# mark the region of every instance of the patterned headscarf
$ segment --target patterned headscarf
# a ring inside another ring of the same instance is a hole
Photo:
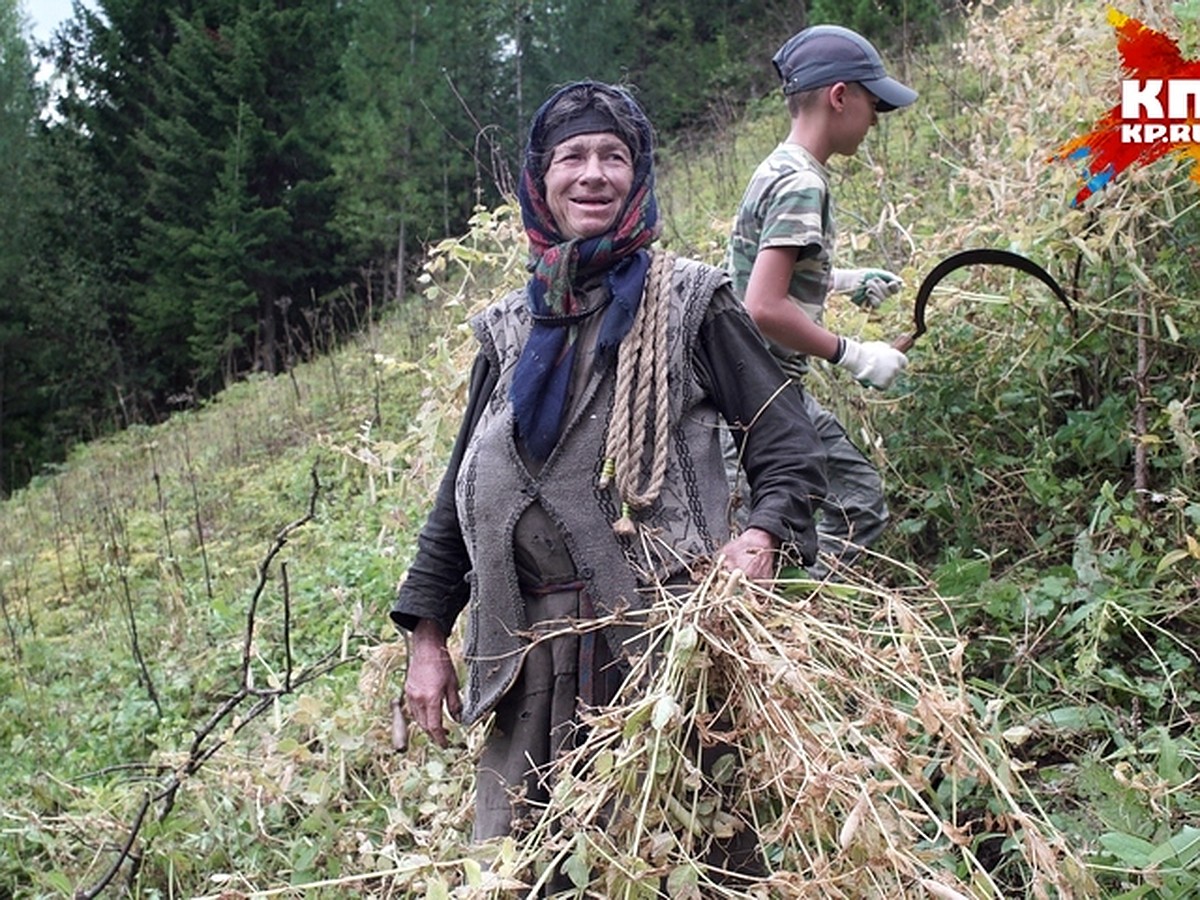
[[[574,290],[587,279],[604,272],[611,298],[604,311],[596,348],[597,360],[615,359],[615,351],[630,329],[639,305],[649,261],[648,247],[660,234],[654,187],[651,126],[639,104],[622,88],[591,82],[579,82],[560,89],[538,109],[531,126],[518,193],[522,216],[530,246],[530,279],[527,286],[527,304],[533,319],[532,331],[514,372],[511,395],[518,434],[535,460],[546,460],[557,441],[562,425],[575,348],[580,309]],[[605,119],[628,145],[629,137],[616,130],[616,122],[595,105],[582,109],[576,127],[560,125],[548,136],[545,118],[564,94],[582,89],[609,95],[625,105],[636,134],[637,146],[631,145],[635,175],[624,207],[607,233],[586,239],[566,239],[560,232],[546,202],[543,178],[543,161],[556,144],[570,136],[594,132]]]

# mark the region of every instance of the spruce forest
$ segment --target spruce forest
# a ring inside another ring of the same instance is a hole
[[[6,226],[0,277],[6,297],[0,331],[0,493],[18,488],[72,443],[192,407],[247,373],[277,374],[333,346],[385,306],[405,306],[409,284],[430,241],[461,232],[476,205],[494,205],[511,189],[529,117],[551,85],[582,77],[634,81],[665,134],[695,126],[711,107],[740,103],[771,85],[759,51],[789,28],[796,10],[788,3],[539,3],[483,0],[236,3],[219,0],[113,0],[84,4],[44,48],[23,47],[18,0],[2,0]],[[57,73],[49,83],[36,79],[32,51]]]
[[[79,6],[47,46],[32,46],[18,0],[0,0],[0,286],[0,898],[485,898],[538,896],[554,872],[574,885],[563,896],[617,898],[1191,898],[1200,892],[1200,190],[1186,152],[1127,169],[1078,207],[1079,165],[1057,154],[1118,104],[1122,64],[1113,22],[1129,15],[1176,40],[1184,59],[1200,58],[1200,7],[1195,0],[1131,0],[1114,11],[1086,0],[661,2],[110,0]],[[968,247],[1017,251],[1054,274],[1069,302],[1015,269],[973,267],[951,274],[932,294],[906,370],[887,392],[865,388],[834,368],[816,368],[809,386],[883,472],[892,519],[887,535],[843,582],[821,583],[789,569],[769,588],[712,570],[688,597],[659,602],[645,624],[655,651],[633,690],[593,716],[588,745],[563,759],[552,800],[527,833],[481,846],[470,843],[474,769],[483,731],[457,728],[441,750],[400,717],[407,647],[386,616],[456,437],[474,348],[466,318],[526,280],[526,247],[512,187],[529,116],[554,85],[584,76],[632,84],[658,130],[658,191],[666,248],[719,265],[746,179],[789,127],[769,56],[805,22],[838,22],[868,34],[920,100],[880,119],[855,157],[832,160],[841,265],[880,266],[903,275],[907,287],[876,312],[832,302],[835,331],[885,341],[912,332],[915,289],[940,260]],[[748,889],[721,886],[706,856],[712,840],[755,828],[770,876]],[[717,698],[728,713],[736,767],[701,774],[690,753]]]

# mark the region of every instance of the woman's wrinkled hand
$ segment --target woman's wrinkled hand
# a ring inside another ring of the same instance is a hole
[[[411,633],[405,695],[412,718],[438,747],[446,747],[448,743],[443,710],[456,720],[461,716],[462,706],[458,675],[446,644],[446,637],[434,620],[422,619]]]
[[[761,582],[769,581],[774,578],[776,570],[776,559],[779,542],[775,536],[764,530],[757,528],[749,528],[726,544],[721,551],[725,567],[731,570],[740,569],[748,579]]]

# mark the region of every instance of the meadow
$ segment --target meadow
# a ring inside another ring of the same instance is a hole
[[[1177,156],[1127,171],[1082,208],[1071,207],[1078,172],[1051,156],[1114,105],[1120,64],[1112,27],[1094,3],[978,4],[953,39],[896,61],[922,97],[913,109],[885,116],[858,156],[833,165],[844,264],[885,266],[904,275],[908,288],[876,314],[835,306],[838,329],[885,340],[910,332],[914,289],[938,260],[967,247],[999,247],[1035,258],[1065,286],[1072,313],[1029,277],[1004,268],[958,272],[935,292],[907,371],[889,392],[868,391],[833,370],[815,372],[811,388],[837,411],[885,474],[894,526],[852,579],[832,588],[791,573],[772,592],[713,579],[648,622],[667,660],[648,691],[595,722],[596,753],[576,766],[542,832],[483,851],[469,846],[472,761],[481,733],[459,731],[446,751],[411,733],[396,751],[392,702],[402,693],[405,647],[386,617],[457,428],[472,351],[466,316],[524,280],[523,238],[514,208],[479,209],[470,231],[432,247],[417,299],[367,325],[348,343],[281,376],[251,378],[163,423],[76,448],[67,462],[0,504],[0,897],[516,897],[552,863],[573,874],[580,896],[647,897],[660,877],[672,897],[699,897],[706,873],[696,859],[704,838],[729,826],[722,812],[754,810],[784,876],[756,896],[1185,898],[1200,894],[1200,480],[1200,301],[1200,191]],[[667,247],[717,263],[746,177],[788,126],[780,99],[764,98],[745,117],[715,114],[703,136],[661,149],[660,192]],[[777,777],[721,809],[688,779],[689,715],[720,689],[744,716],[743,763]],[[1195,49],[1200,33],[1194,6],[1145,0],[1122,9]],[[579,812],[588,797],[635,797],[637,813],[615,825]]]

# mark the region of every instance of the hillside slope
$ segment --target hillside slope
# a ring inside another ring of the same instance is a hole
[[[886,117],[859,157],[835,164],[845,260],[902,271],[909,288],[877,317],[835,308],[839,329],[887,339],[911,330],[911,297],[923,274],[948,253],[971,245],[1014,249],[1036,259],[1069,287],[1074,319],[1046,291],[1008,270],[962,272],[936,293],[904,380],[890,393],[869,392],[828,371],[813,380],[884,470],[895,523],[879,554],[843,593],[783,585],[774,602],[807,628],[824,664],[856,678],[787,682],[788,703],[759,710],[787,737],[790,709],[823,709],[834,731],[862,724],[828,714],[874,696],[896,728],[870,735],[878,762],[911,752],[890,783],[851,739],[838,740],[840,789],[807,799],[778,847],[815,892],[872,883],[912,896],[1192,896],[1200,889],[1197,779],[1200,702],[1200,493],[1197,489],[1200,353],[1197,189],[1178,159],[1130,171],[1082,211],[1070,208],[1076,173],[1046,159],[1111,106],[1118,64],[1112,29],[1094,4],[979,6],[954,44],[916,52],[903,65],[923,96],[915,109]],[[468,849],[471,731],[443,753],[414,735],[405,754],[392,751],[390,700],[401,690],[404,653],[385,617],[454,434],[470,357],[464,314],[523,279],[521,235],[511,209],[479,213],[473,231],[438,248],[420,305],[365,331],[353,345],[283,376],[238,384],[208,406],[76,451],[68,463],[0,506],[0,829],[0,897],[56,897],[103,888],[113,896],[477,896],[504,891],[496,879],[561,848],[502,847],[489,876]],[[696,147],[666,147],[660,181],[668,245],[717,262],[745,177],[787,127],[776,97]],[[1194,39],[1198,26],[1161,2],[1122,9],[1173,35]],[[696,636],[706,660],[722,658],[715,634]],[[735,607],[749,629],[761,613],[749,602]],[[795,755],[816,752],[797,737]]]

